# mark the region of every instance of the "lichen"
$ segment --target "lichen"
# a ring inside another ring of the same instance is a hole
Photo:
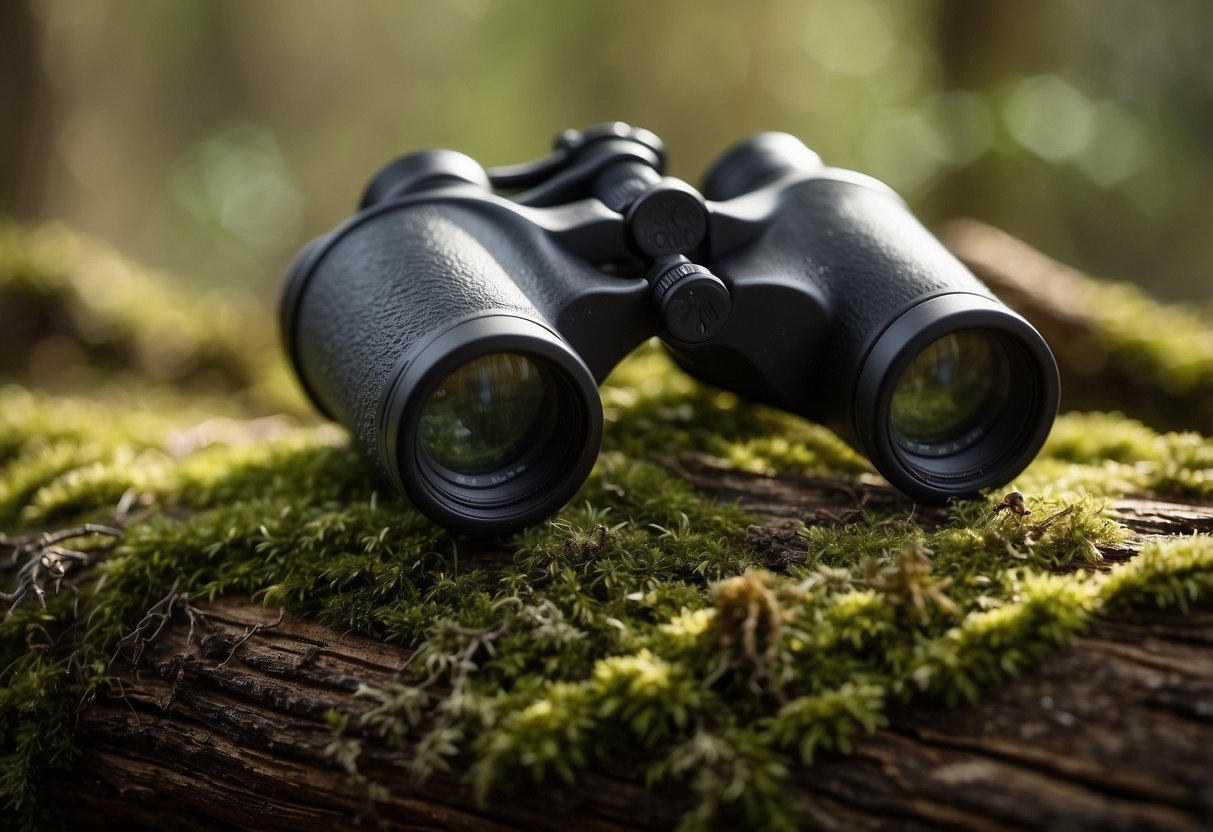
[[[1213,599],[1213,538],[1205,535],[1151,543],[1128,563],[1103,563],[1100,549],[1123,542],[1124,530],[1106,516],[1106,502],[1129,493],[1204,500],[1213,494],[1213,441],[1196,434],[1163,434],[1113,414],[1067,414],[1059,418],[1040,458],[1012,486],[1027,494],[1026,515],[994,511],[1003,490],[954,506],[942,526],[895,514],[801,528],[805,562],[773,571],[749,538],[754,519],[736,505],[702,495],[677,472],[688,455],[724,467],[872,478],[869,465],[827,430],[794,417],[751,405],[682,376],[652,344],[623,364],[602,388],[608,430],[597,466],[577,497],[551,520],[499,543],[513,558],[490,569],[369,474],[341,431],[300,418],[214,423],[213,416],[260,415],[248,396],[218,401],[197,393],[158,394],[153,407],[141,404],[153,386],[144,367],[98,398],[60,397],[34,391],[28,378],[0,389],[0,529],[10,534],[111,518],[123,494],[144,495],[148,508],[72,597],[67,592],[19,606],[0,626],[0,787],[11,815],[42,824],[55,777],[71,767],[75,711],[106,684],[110,659],[148,611],[173,591],[200,603],[233,592],[416,651],[410,670],[385,688],[360,692],[371,706],[361,718],[334,713],[330,759],[375,802],[388,793],[357,770],[360,748],[373,740],[400,751],[414,777],[423,778],[471,758],[468,780],[482,799],[505,792],[516,779],[574,781],[605,759],[626,759],[653,782],[682,783],[697,798],[684,827],[795,828],[797,811],[789,786],[792,770],[827,752],[842,753],[913,701],[968,702],[1079,634],[1096,618],[1145,606],[1190,607]],[[67,268],[44,253],[25,256],[24,284],[59,286],[32,273]],[[275,366],[264,344],[240,355],[255,386]],[[106,306],[114,333],[145,325]]]

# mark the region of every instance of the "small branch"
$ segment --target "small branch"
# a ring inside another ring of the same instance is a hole
[[[78,593],[75,584],[66,578],[68,571],[75,565],[82,571],[92,566],[119,544],[125,535],[122,529],[98,524],[85,524],[72,528],[23,536],[11,539],[0,533],[0,546],[13,550],[8,562],[0,565],[0,571],[16,570],[15,588],[10,592],[0,592],[0,602],[9,604],[3,620],[8,620],[32,594],[43,609],[47,609],[46,594],[57,595],[65,587],[74,594]],[[93,536],[109,538],[108,542],[87,552],[71,549],[58,545],[63,542]]]
[[[184,649],[188,649],[193,640],[196,624],[200,623],[209,630],[210,625],[205,616],[200,610],[189,603],[189,596],[178,591],[181,579],[177,578],[166,595],[153,605],[132,631],[119,641],[107,667],[111,667],[122,653],[129,650],[132,668],[137,666],[146,648],[156,641],[166,626],[170,624],[177,607],[180,606],[189,619],[189,629]]]
[[[30,534],[11,539],[0,531],[0,549],[12,550],[6,561],[0,561],[0,573],[16,570],[16,579],[12,592],[0,592],[0,602],[9,604],[3,620],[7,621],[32,595],[45,611],[47,607],[47,594],[57,595],[65,588],[78,597],[77,583],[65,577],[74,566],[80,576],[118,546],[125,537],[125,528],[143,520],[154,510],[154,497],[149,493],[140,494],[129,488],[121,497],[114,513],[114,525],[90,523],[55,531]],[[68,548],[59,544],[86,537],[108,538],[103,544],[85,551]]]
[[[278,617],[273,623],[258,623],[249,628],[245,633],[233,646],[227,658],[216,667],[222,668],[227,665],[236,654],[240,647],[244,645],[252,636],[261,631],[272,629],[279,626],[282,622],[285,616],[286,608],[280,608]],[[191,616],[191,633],[192,635],[193,621]]]

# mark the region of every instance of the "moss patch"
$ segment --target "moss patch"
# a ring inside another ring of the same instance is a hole
[[[189,291],[170,278],[124,259],[104,244],[52,223],[28,229],[0,219],[0,332],[5,332],[5,348],[0,354],[0,383],[10,380],[59,391],[103,390],[118,387],[149,393],[154,401],[165,399],[164,387],[204,397],[212,412],[229,413],[235,404],[243,414],[282,411],[305,413],[309,411],[275,354],[275,330],[257,296],[246,290]],[[236,398],[224,406],[217,397]]]
[[[599,760],[627,754],[656,781],[684,782],[701,800],[684,825],[795,826],[787,785],[790,770],[825,750],[845,751],[897,709],[917,700],[965,703],[1082,631],[1093,617],[1143,605],[1186,606],[1207,602],[1213,592],[1213,540],[1205,535],[1153,544],[1131,561],[1102,569],[1099,547],[1122,540],[1123,530],[1105,517],[1102,501],[1130,492],[1206,500],[1213,494],[1213,441],[1195,434],[1164,434],[1114,415],[1070,414],[1060,418],[1041,458],[1016,481],[1032,514],[992,513],[1001,493],[953,507],[950,522],[930,530],[901,515],[801,529],[806,561],[779,574],[766,571],[746,532],[755,518],[695,491],[667,462],[692,453],[741,470],[801,471],[844,478],[870,474],[866,462],[820,426],[746,403],[682,377],[652,345],[622,365],[602,389],[609,427],[599,463],[578,497],[552,520],[501,543],[513,556],[490,570],[369,475],[338,429],[290,420],[217,421],[212,417],[260,413],[241,397],[213,408],[205,395],[165,396],[144,407],[149,374],[139,371],[98,400],[35,393],[28,378],[0,389],[0,528],[10,536],[92,520],[110,521],[123,494],[148,495],[155,508],[128,526],[123,543],[90,568],[65,567],[80,590],[21,605],[0,626],[0,785],[9,809],[32,823],[56,772],[71,767],[73,713],[103,684],[116,645],[172,587],[198,600],[236,592],[418,651],[413,672],[385,690],[365,691],[373,709],[360,720],[333,713],[332,761],[381,798],[383,789],[358,773],[358,745],[371,737],[407,750],[414,775],[427,776],[466,752],[474,761],[468,776],[481,796],[503,793],[514,780],[573,780]],[[238,354],[249,367],[272,367],[268,344]],[[104,541],[85,535],[71,544],[87,553]],[[243,372],[222,371],[225,382],[239,388]],[[137,321],[121,319],[115,330],[138,330]]]
[[[1206,395],[1213,389],[1213,333],[1208,318],[1193,310],[1159,303],[1135,286],[1124,283],[1102,283],[1092,281],[1088,287],[1094,330],[1112,362],[1123,367],[1130,376],[1143,376],[1155,379],[1166,392],[1176,396],[1189,394]],[[1213,415],[1213,405],[1205,398],[1204,416]]]

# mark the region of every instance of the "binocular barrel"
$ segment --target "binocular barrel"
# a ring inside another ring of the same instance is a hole
[[[827,328],[807,350],[784,350],[774,361],[784,363],[785,381],[758,398],[828,425],[858,448],[890,482],[921,501],[940,502],[1009,480],[1029,463],[1044,442],[1057,409],[1059,385],[1055,362],[1044,339],[1026,320],[1006,307],[913,217],[900,198],[880,182],[854,172],[822,168],[813,153],[787,134],[762,134],[728,152],[708,173],[704,190],[709,199],[742,199],[778,182],[762,234],[744,247],[714,259],[713,268],[733,289],[736,307],[743,305],[738,289],[773,276],[800,284],[804,296],[816,299],[809,325]],[[723,363],[696,359],[693,348],[677,350],[685,368],[714,384],[728,386],[730,381],[712,370]],[[806,339],[803,327],[790,323],[785,334],[766,329],[773,342]]]
[[[541,256],[553,246],[540,239],[519,239],[519,232],[465,207],[424,203],[387,204],[370,208],[305,252],[294,265],[283,315],[288,347],[302,382],[319,408],[345,425],[384,476],[441,525],[471,533],[488,533],[538,522],[563,506],[588,475],[600,445],[603,420],[596,379],[576,352],[553,329],[536,303],[558,305],[573,287],[561,282],[568,275]]]
[[[709,171],[702,195],[686,184],[660,176],[665,150],[653,135],[617,123],[562,135],[552,158],[486,173],[473,159],[451,151],[425,151],[391,163],[368,186],[359,214],[303,249],[290,271],[280,310],[286,350],[303,385],[321,411],[344,424],[383,475],[437,523],[477,535],[512,530],[544,519],[565,504],[587,477],[599,450],[604,420],[596,387],[618,360],[648,337],[659,334],[680,366],[705,381],[827,424],[865,453],[890,482],[918,500],[940,502],[1008,482],[1034,458],[1051,426],[1058,402],[1058,373],[1048,346],[1032,326],[1002,304],[920,224],[887,186],[860,174],[824,167],[817,155],[789,134],[763,133],[729,150]],[[492,191],[493,186],[528,189],[511,201]]]

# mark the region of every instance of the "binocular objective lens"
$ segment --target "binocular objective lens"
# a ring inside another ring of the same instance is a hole
[[[419,425],[420,445],[433,463],[455,475],[477,475],[505,467],[515,462],[534,445],[550,392],[547,372],[527,357],[513,353],[496,353],[477,358],[459,368],[433,390],[423,410]]]
[[[977,442],[996,422],[1010,401],[1010,361],[1002,341],[991,333],[975,330],[952,332],[931,343],[916,356],[900,377],[892,395],[890,418],[895,440],[903,450],[922,456],[944,456],[961,451]]]

